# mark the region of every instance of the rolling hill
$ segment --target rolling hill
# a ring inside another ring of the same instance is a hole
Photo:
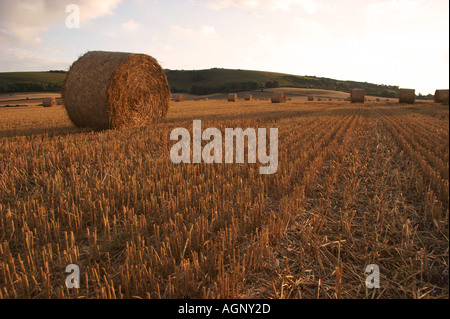
[[[387,97],[398,97],[398,86],[373,84],[365,82],[346,81],[310,76],[302,76],[280,73],[257,71],[213,68],[205,70],[165,70],[171,89],[172,93],[187,93],[199,95],[218,93],[253,91],[260,91],[268,88],[287,87],[330,90],[348,92],[354,87],[365,88],[366,94]],[[23,92],[59,92],[65,77],[65,71],[49,71],[45,72],[16,72],[0,73],[0,93]]]
[[[49,71],[47,72],[12,72],[0,73],[0,93],[23,92],[51,92],[60,91],[63,82],[65,77],[65,72],[61,71]]]

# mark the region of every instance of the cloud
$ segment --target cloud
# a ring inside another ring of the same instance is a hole
[[[323,9],[330,10],[336,8],[333,6],[327,5],[320,3],[316,0],[216,0],[214,1],[208,1],[207,5],[211,9],[217,11],[229,8],[233,8],[248,9],[252,10],[256,9],[260,9],[268,11],[282,11],[286,12],[296,7],[303,9],[307,14],[313,14]]]
[[[0,37],[0,41],[9,40],[14,40],[23,43],[35,44],[41,42],[41,34],[54,25],[65,26],[66,17],[70,14],[65,11],[67,3],[57,0],[22,0],[16,1],[4,0],[0,0],[0,27],[2,30]],[[103,16],[113,14],[113,11],[122,0],[72,0],[71,3],[79,6],[81,23]],[[8,36],[4,37],[5,31]]]
[[[57,53],[58,49],[51,48],[47,50],[41,50],[33,51],[17,48],[3,48],[0,52],[0,61],[2,61],[2,72],[13,72],[19,70],[36,71],[40,71],[52,69],[67,69],[67,66],[70,65],[70,61],[58,58],[49,57],[49,53]]]
[[[133,31],[137,29],[139,26],[134,20],[131,20],[127,21],[128,22],[122,24],[122,26],[125,30],[129,31]]]
[[[200,30],[201,33],[206,36],[214,36],[216,35],[216,31],[214,27],[212,26],[202,26]]]
[[[200,27],[196,29],[194,29],[177,25],[172,25],[170,28],[171,32],[173,36],[191,40],[210,38],[215,37],[218,35],[214,27],[213,26],[205,25]]]

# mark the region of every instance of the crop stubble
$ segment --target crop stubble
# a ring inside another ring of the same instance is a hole
[[[153,127],[94,132],[72,127],[61,107],[50,108],[0,109],[0,298],[254,298],[448,298],[448,107],[437,105],[400,106],[396,104],[351,105],[339,102],[314,104],[294,101],[275,107],[270,102],[250,101],[233,104],[217,102],[172,102],[166,121]],[[171,164],[169,132],[176,127],[192,128],[192,119],[201,119],[203,128],[216,127],[223,131],[227,127],[279,127],[279,168],[275,175],[259,176],[257,164]],[[372,262],[380,266],[381,288],[373,291],[365,288],[364,267]],[[81,289],[68,290],[64,284],[66,266],[71,263],[79,264],[81,272]]]

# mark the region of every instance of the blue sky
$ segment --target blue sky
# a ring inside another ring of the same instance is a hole
[[[443,0],[273,0],[102,0],[0,0],[0,72],[19,71],[37,71],[53,69],[67,69],[77,57],[90,50],[126,51],[149,54],[156,58],[165,69],[202,69],[214,67],[271,71],[302,75],[309,75],[395,85],[414,89],[423,94],[434,93],[435,88],[449,88],[449,0]],[[66,7],[75,3],[80,9],[80,28],[71,29],[66,27]]]

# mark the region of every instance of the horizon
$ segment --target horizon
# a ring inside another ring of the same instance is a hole
[[[260,70],[254,70],[234,69],[214,67],[207,69],[171,69],[167,68],[163,70],[174,71],[184,71],[188,72],[193,71],[205,71],[217,69],[228,70],[252,72],[273,73],[277,74],[297,76],[304,77],[311,77],[322,78],[339,81],[346,82],[351,82],[368,83],[377,85],[392,86],[398,86],[399,89],[409,89],[405,88],[399,86],[395,84],[381,83],[375,83],[360,81],[356,81],[349,79],[339,79],[323,77],[318,77],[314,75],[305,75],[291,74],[276,72]],[[0,72],[1,73],[45,73],[58,72],[62,71],[67,73],[68,69],[64,70],[50,70],[28,71],[22,71],[4,72]],[[436,92],[432,92],[434,93],[422,94],[422,96],[432,95]],[[420,94],[416,92],[416,96]],[[440,88],[441,90],[445,88]],[[280,86],[281,88],[284,86]],[[440,89],[438,88],[436,90]],[[336,91],[339,92],[341,91]]]
[[[13,2],[0,0],[0,72],[45,72],[49,70],[67,70],[74,61],[85,52],[95,50],[142,53],[154,56],[165,70],[206,70],[214,68],[268,72],[388,85],[415,89],[417,94],[433,94],[436,89],[449,88],[449,1],[440,0],[430,3],[420,0],[371,0],[357,1],[345,0],[337,4],[330,0],[222,0],[156,1],[89,0],[67,1],[50,0]],[[66,21],[70,14],[65,7],[70,4],[76,4],[80,10],[80,28],[67,28]]]

